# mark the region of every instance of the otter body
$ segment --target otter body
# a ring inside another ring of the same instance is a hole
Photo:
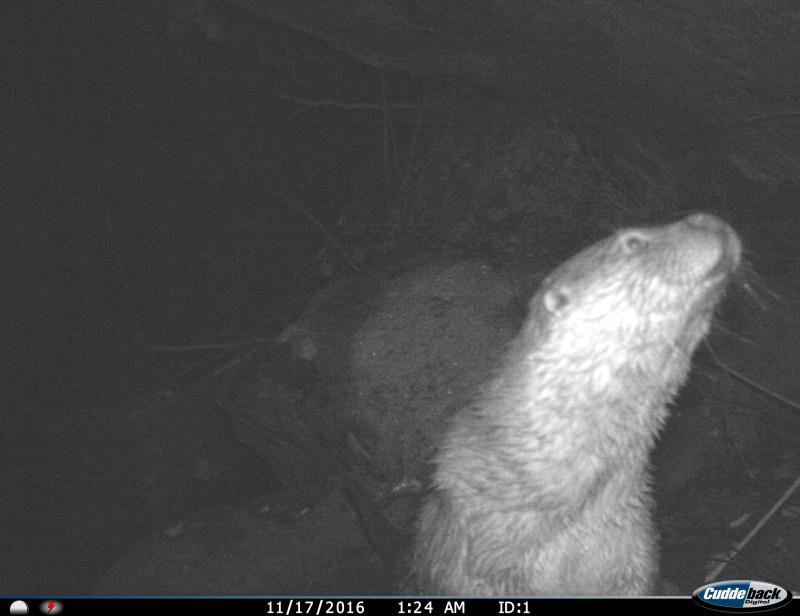
[[[405,258],[388,263],[389,276],[379,272],[369,278],[344,279],[318,295],[305,314],[282,334],[280,341],[290,344],[293,356],[310,362],[328,385],[334,415],[353,433],[366,456],[357,459],[393,483],[420,476],[428,460],[440,444],[449,418],[467,404],[474,390],[500,358],[524,319],[524,306],[531,292],[518,293],[520,288],[531,289],[530,281],[496,268],[483,259],[439,258],[410,262]]]
[[[414,549],[414,577],[420,593],[450,595],[638,595],[652,593],[657,567],[657,543],[649,485],[649,456],[667,413],[667,405],[687,377],[692,353],[708,331],[714,309],[740,259],[741,245],[736,233],[723,221],[708,214],[696,214],[668,226],[623,230],[575,255],[550,275],[530,302],[528,318],[496,375],[470,405],[457,414],[437,456],[432,488],[420,512]]]

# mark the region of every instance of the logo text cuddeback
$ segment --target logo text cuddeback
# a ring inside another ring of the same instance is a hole
[[[770,602],[774,600],[779,601],[781,598],[782,589],[777,587],[767,590],[758,590],[754,588],[747,590],[740,588],[726,588],[722,590],[709,587],[704,590],[702,597],[705,600],[733,599],[738,600],[746,599],[746,603],[755,602]]]
[[[739,580],[732,580],[712,583],[697,589],[691,594],[694,601],[707,608],[720,611],[750,611],[755,612],[773,609],[788,604],[791,600],[792,594],[787,590],[775,584],[757,581]]]

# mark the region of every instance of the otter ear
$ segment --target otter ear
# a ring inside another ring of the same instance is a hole
[[[546,291],[543,298],[543,302],[546,309],[550,314],[558,314],[563,312],[570,303],[569,291],[561,287],[553,287]]]

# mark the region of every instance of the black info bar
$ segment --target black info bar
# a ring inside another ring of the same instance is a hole
[[[66,616],[91,613],[100,614],[140,613],[157,614],[250,614],[262,616],[368,616],[382,615],[401,616],[534,616],[561,615],[565,609],[576,608],[586,614],[610,610],[617,614],[639,614],[661,607],[697,612],[709,612],[685,597],[617,598],[542,598],[520,597],[494,598],[420,597],[248,597],[5,597],[5,604],[9,614],[62,614]]]

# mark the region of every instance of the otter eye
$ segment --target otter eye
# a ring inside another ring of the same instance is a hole
[[[548,312],[555,313],[562,311],[569,303],[569,296],[563,290],[555,289],[550,289],[544,296],[544,305]]]
[[[620,238],[621,243],[626,252],[633,254],[641,252],[648,246],[648,239],[638,232],[628,232]]]

